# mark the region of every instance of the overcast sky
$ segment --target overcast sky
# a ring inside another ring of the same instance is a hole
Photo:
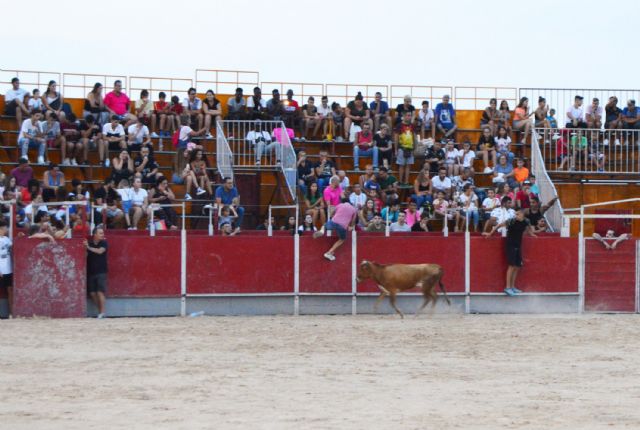
[[[637,31],[640,3],[636,0],[618,0],[609,4],[616,6],[604,11],[602,1],[535,0],[531,2],[459,0],[369,0],[365,1],[325,0],[311,2],[299,0],[113,1],[69,0],[57,3],[41,0],[30,0],[5,4],[0,36],[3,41],[0,51],[1,68],[179,77],[193,77],[195,68],[259,70],[261,81],[404,84],[424,85],[601,88],[638,88],[639,57],[633,39]]]

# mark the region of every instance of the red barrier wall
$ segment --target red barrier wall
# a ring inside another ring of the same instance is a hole
[[[108,283],[107,296],[112,297],[173,297],[180,296],[180,273],[181,251],[180,236],[145,237],[137,236],[110,235],[107,231],[108,253]]]
[[[86,317],[86,250],[81,239],[71,239],[57,242],[53,244],[39,239],[17,238],[13,246],[14,269],[14,291],[13,314],[22,317],[43,316],[57,318]]]
[[[635,283],[636,271],[635,262],[636,258],[635,247],[635,240],[629,240],[619,243],[615,250],[606,250],[601,243],[594,240],[585,240],[585,310],[589,311],[612,312],[634,312],[636,307],[636,298]]]
[[[293,292],[294,278],[294,238],[290,235],[269,237],[265,236],[238,236],[233,237],[209,236],[187,237],[187,284],[189,293],[264,293]]]
[[[346,241],[336,252],[336,260],[332,262],[325,259],[323,255],[337,239],[335,234],[331,237],[323,237],[316,239],[304,235],[300,237],[300,292],[319,292],[326,293],[331,292],[350,293],[352,282],[351,256],[352,250],[351,234],[349,233]]]
[[[464,292],[464,236],[447,237],[439,236],[430,236],[416,237],[414,233],[411,237],[402,235],[386,237],[381,235],[358,234],[357,262],[368,260],[384,264],[393,263],[413,264],[428,263],[440,264],[444,269],[443,283],[448,292]],[[380,291],[371,280],[358,284],[358,292],[376,292]],[[419,291],[417,288],[410,291]]]
[[[523,267],[518,275],[516,286],[525,292],[578,292],[578,242],[577,238],[543,237],[533,238],[525,236],[523,240]],[[485,238],[481,237],[471,237],[471,292],[503,292],[507,267],[505,252],[505,239],[500,237]]]

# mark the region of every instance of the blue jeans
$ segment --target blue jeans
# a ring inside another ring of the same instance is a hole
[[[304,180],[299,180],[298,183],[298,187],[303,196],[306,196],[308,188]]]
[[[424,196],[419,196],[415,194],[412,194],[411,197],[412,200],[415,201],[418,208],[422,207],[426,202],[432,203],[434,201],[433,200],[432,196],[428,195]]]
[[[344,240],[346,239],[347,232],[345,228],[340,225],[335,223],[331,220],[329,220],[325,225],[326,230],[334,230],[337,232],[339,239]]]
[[[29,147],[30,148],[38,148],[38,156],[44,157],[45,149],[45,144],[43,140],[39,141],[35,139],[21,138],[17,141],[21,149],[21,157],[27,157]]]
[[[475,229],[477,230],[479,222],[479,211],[477,210],[471,210],[469,211],[463,211],[461,212],[464,217],[465,215],[469,222],[469,223],[473,223]]]
[[[236,225],[237,227],[241,227],[245,211],[243,207],[236,207],[235,209],[238,215],[237,222],[236,220]]]
[[[329,184],[330,180],[330,177],[328,177],[322,178],[322,177],[317,180],[319,191],[322,193],[325,187]]]
[[[378,167],[378,148],[374,147],[370,149],[364,150],[360,149],[356,144],[353,151],[354,155],[354,168],[357,169],[359,168],[359,157],[363,156],[364,157],[368,157],[372,156],[373,162],[373,167],[376,168]]]

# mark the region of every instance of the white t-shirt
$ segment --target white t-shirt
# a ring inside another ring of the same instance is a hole
[[[11,256],[12,246],[12,242],[10,238],[6,236],[2,236],[0,239],[0,274],[5,275],[12,273],[12,260]]]
[[[318,107],[317,105],[317,113],[326,117],[329,116],[332,111],[331,112],[331,108],[328,104],[326,108],[322,106],[322,104],[321,103]]]
[[[445,177],[442,181],[439,176],[435,176],[437,177],[432,178],[432,186],[434,190],[447,190],[451,188],[452,187],[452,183],[450,177]]]
[[[131,189],[133,188],[120,188],[116,189],[116,190],[119,195],[120,195],[121,199],[123,202],[127,202],[131,200]]]
[[[344,190],[348,188],[350,184],[350,182],[349,178],[345,176],[345,178],[341,180],[340,185],[341,189]]]
[[[137,124],[133,124],[128,127],[128,131],[129,139],[133,140],[137,143],[142,143],[144,139],[149,136],[149,131],[147,126],[143,125],[139,128]]]
[[[445,162],[448,164],[454,164],[456,160],[460,155],[460,152],[454,148],[453,150],[449,151],[450,150],[445,150]]]
[[[188,126],[181,126],[179,134],[179,140],[182,141],[188,141],[190,137],[190,133],[194,131]]]
[[[474,151],[470,150],[465,155],[464,150],[459,150],[459,154],[463,161],[463,167],[472,167],[476,156]]]
[[[123,136],[124,134],[124,128],[122,124],[118,124],[115,129],[113,129],[111,123],[108,123],[104,124],[102,132],[105,136],[109,137],[118,136]]]
[[[496,150],[499,152],[504,152],[508,150],[508,146],[511,144],[511,140],[509,136],[505,138],[499,137],[497,136],[493,138],[496,146]]]
[[[432,109],[428,108],[427,112],[426,112],[422,109],[419,110],[418,115],[420,120],[426,125],[426,124],[431,122],[434,118],[434,113]]]
[[[249,96],[247,99],[247,104],[245,105],[249,108],[251,108],[255,107],[254,100],[253,96]],[[266,109],[266,101],[264,98],[260,98],[259,103],[262,108]]]
[[[594,116],[602,116],[603,112],[603,110],[602,106],[598,106],[594,112],[593,105],[591,104],[587,106],[586,110],[586,114]]]
[[[35,99],[36,98],[31,98],[28,103],[28,107],[30,111],[36,110],[39,111],[43,109],[43,103],[41,98]]]
[[[38,122],[33,123],[31,119],[29,118],[22,122],[22,124],[19,137],[24,138],[32,138],[36,137],[40,130]]]
[[[497,224],[500,224],[510,219],[515,217],[515,211],[512,209],[508,209],[501,207],[499,207],[492,210],[490,216],[496,219]],[[504,227],[497,230],[501,233],[506,232],[506,228]]]
[[[200,110],[202,107],[202,102],[199,98],[195,97],[193,101],[190,101],[188,97],[184,99],[183,100],[182,104],[185,110]]]
[[[466,210],[477,210],[478,208],[477,206],[478,198],[476,194],[472,192],[471,196],[467,198],[466,194],[462,193],[459,197],[459,201],[462,208],[465,209],[465,207],[470,198],[471,202],[469,206]]]
[[[252,131],[247,132],[246,139],[247,141],[254,145],[259,142],[264,142],[265,144],[269,144],[272,142],[272,138],[270,134],[266,131]]]
[[[28,92],[25,90],[20,88],[16,90],[12,89],[8,90],[5,96],[5,103],[9,104],[8,103],[16,99],[23,101],[25,96]]]
[[[492,211],[496,208],[500,206],[500,201],[496,196],[492,199],[488,197],[487,197],[483,200],[482,205],[483,209],[490,211]]]
[[[574,104],[567,110],[567,114],[566,121],[568,123],[572,122],[572,118],[569,118],[569,112],[573,117],[573,118],[579,121],[584,121],[584,111],[582,107],[583,106],[576,108]]]
[[[359,195],[355,193],[351,193],[349,197],[350,203],[355,207],[359,209],[360,208],[364,207],[365,204],[367,200],[367,196],[365,193],[361,192]]]
[[[131,200],[132,204],[136,206],[142,206],[144,202],[148,195],[147,191],[145,189],[141,188],[139,189],[137,193],[136,192],[134,188],[131,188],[129,194],[129,200]]]

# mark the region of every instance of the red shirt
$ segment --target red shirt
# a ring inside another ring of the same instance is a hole
[[[163,111],[168,105],[168,102],[164,101],[158,101],[154,103],[154,109],[156,113]]]
[[[521,190],[517,192],[516,196],[516,200],[521,202],[521,203],[520,207],[524,209],[530,207],[530,194],[527,194],[525,191]]]
[[[118,96],[112,91],[107,94],[104,99],[104,104],[110,109],[117,115],[123,115],[127,113],[129,108],[130,101],[128,97],[122,92]]]
[[[369,131],[367,135],[364,134],[364,132],[358,132],[356,135],[356,140],[358,143],[359,148],[362,150],[367,150],[372,148],[371,144],[373,139],[373,133]]]
[[[297,111],[299,108],[299,104],[294,100],[284,100],[285,110],[290,112]]]
[[[176,104],[172,104],[170,108],[170,111],[178,115],[181,115],[183,112],[183,108],[182,104],[178,103]]]

